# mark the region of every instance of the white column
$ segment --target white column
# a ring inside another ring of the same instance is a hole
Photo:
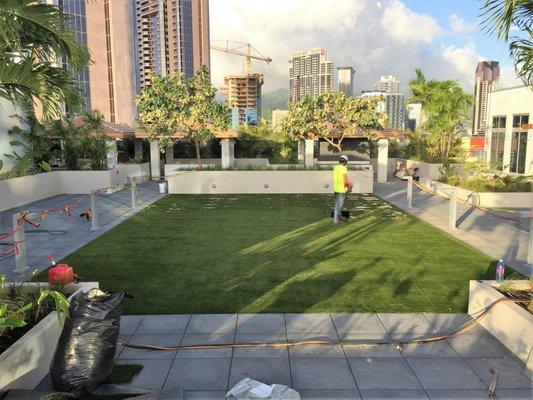
[[[525,175],[529,175],[533,174],[533,129],[529,129],[531,130],[528,130],[527,139],[526,153],[525,164]]]
[[[407,178],[407,200],[408,208],[412,208],[412,203],[413,185],[413,178],[414,177],[410,176],[408,177]]]
[[[509,172],[510,170],[511,157],[512,143],[512,133],[510,129],[506,129],[505,136],[504,146],[503,163],[503,171],[505,172]]]
[[[158,140],[151,140],[150,143],[150,157],[151,175],[151,179],[157,180],[161,177],[160,156],[160,152],[158,142]]]
[[[91,231],[95,231],[100,229],[99,224],[98,203],[97,195],[98,197],[97,191],[93,191],[91,194],[91,213],[92,211],[91,220]]]
[[[221,163],[223,169],[233,168],[235,163],[234,154],[234,145],[235,143],[233,139],[221,139]]]
[[[388,146],[389,142],[388,139],[378,139],[378,147],[377,170],[377,182],[387,182],[388,160]]]
[[[449,228],[452,229],[456,229],[457,227],[457,201],[455,189],[449,192],[450,199],[449,210]]]
[[[304,164],[305,152],[305,141],[303,140],[298,140],[298,164]]]
[[[143,144],[141,139],[134,139],[134,157],[140,159],[143,157]]]
[[[172,146],[170,146],[166,148],[165,153],[165,160],[166,164],[173,164],[174,162],[174,147]]]
[[[314,164],[314,140],[310,139],[305,139],[305,143],[304,164],[306,168],[308,167],[312,167]]]

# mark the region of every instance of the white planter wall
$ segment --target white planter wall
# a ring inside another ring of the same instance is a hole
[[[24,204],[57,195],[61,192],[61,187],[57,172],[50,172],[39,174],[26,176],[0,181],[0,211],[6,210],[11,208],[20,206]]]
[[[129,181],[131,177],[140,178],[150,178],[150,163],[149,162],[140,164],[134,163],[126,163],[117,165],[118,174],[118,178],[120,182],[125,182]]]
[[[0,390],[15,389],[34,389],[39,383],[48,373],[51,362],[62,328],[58,320],[56,312],[52,312],[41,321],[8,349],[4,353],[0,354]],[[72,290],[74,293],[80,290],[86,292],[92,288],[99,287],[98,282],[84,282],[82,283],[73,285]],[[27,284],[37,286],[40,284]]]
[[[61,183],[61,194],[89,194],[93,190],[105,188],[119,184],[118,174],[118,170],[115,169],[107,171],[58,171]]]
[[[169,194],[287,194],[310,193],[332,193],[332,171],[193,171],[185,171],[168,177]],[[354,171],[349,171],[348,176],[354,183],[354,193],[373,193],[373,173],[370,166],[368,170]]]
[[[420,177],[420,183],[425,182],[429,180],[438,180],[441,176],[440,168],[442,167],[442,164],[431,164],[426,162],[414,160],[404,160],[406,167],[410,169],[413,168],[418,168],[418,174]]]
[[[533,356],[532,352],[533,338],[533,315],[523,308],[516,304],[511,302],[506,302],[495,306],[478,322],[501,342],[520,359],[526,364],[527,374],[532,378],[533,370]],[[468,312],[472,317],[476,317],[483,310],[499,299],[503,299],[506,297],[496,290],[494,286],[499,285],[494,281],[477,281],[471,280],[469,288],[469,301]]]

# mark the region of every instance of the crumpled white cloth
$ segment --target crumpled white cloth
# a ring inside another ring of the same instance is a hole
[[[236,384],[225,396],[229,400],[301,400],[300,394],[294,390],[284,385],[277,384],[269,385],[263,383],[249,378],[245,378]]]

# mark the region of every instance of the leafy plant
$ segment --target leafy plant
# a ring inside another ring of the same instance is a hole
[[[236,141],[235,152],[236,157],[243,158],[252,158],[261,157],[268,158],[271,163],[286,163],[294,161],[294,157],[297,151],[297,143],[282,131],[278,132],[274,131],[271,126],[262,123],[257,126],[252,126],[244,125],[239,130],[239,137]]]
[[[341,92],[328,92],[316,97],[306,96],[299,100],[289,104],[289,113],[283,120],[281,129],[294,140],[301,139],[324,139],[335,149],[342,152],[342,142],[346,135],[361,134],[370,136],[372,130],[382,128],[385,123],[386,114],[376,112],[376,108],[382,99],[378,97],[358,98],[347,96]]]

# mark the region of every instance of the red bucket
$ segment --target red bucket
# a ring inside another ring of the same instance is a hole
[[[49,284],[53,286],[56,285],[66,285],[72,283],[74,280],[74,273],[72,268],[67,264],[58,264],[48,270],[48,278]]]

